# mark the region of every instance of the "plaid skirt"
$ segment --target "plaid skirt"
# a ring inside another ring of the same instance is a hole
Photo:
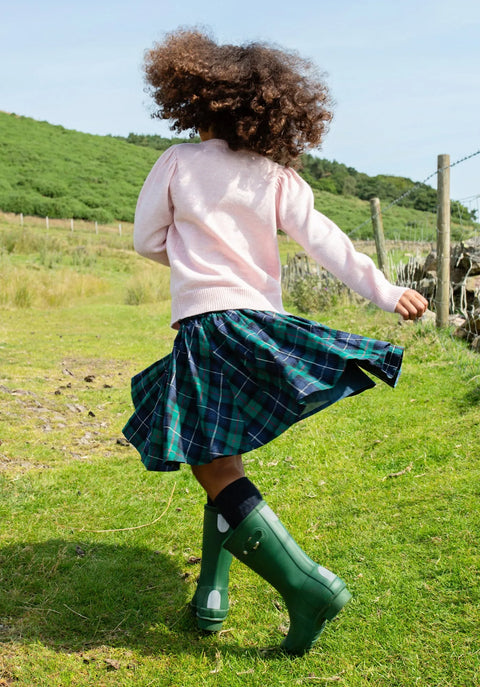
[[[376,385],[363,369],[393,387],[399,378],[403,349],[389,343],[333,329],[302,318],[270,312],[247,310],[229,310],[203,314],[182,320],[171,353],[132,378],[132,397],[135,411],[123,430],[125,437],[139,452],[147,470],[164,471],[177,470],[182,462],[199,466],[222,456],[244,453],[268,443],[292,425],[345,397],[357,394]]]

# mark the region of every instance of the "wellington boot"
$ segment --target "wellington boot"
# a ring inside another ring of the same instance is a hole
[[[332,620],[351,597],[344,582],[333,573],[312,561],[302,550],[289,534],[273,511],[262,501],[232,532],[223,545],[240,560],[270,583],[282,596],[286,604],[290,619],[289,633],[282,643],[282,648],[288,652],[301,655],[310,649],[324,628],[327,620]]]
[[[204,518],[201,569],[196,591],[190,605],[197,618],[197,624],[200,629],[214,632],[220,630],[229,610],[228,593],[229,571],[232,559],[231,553],[224,549],[222,545],[231,530],[228,524],[215,507],[206,505],[204,509]]]

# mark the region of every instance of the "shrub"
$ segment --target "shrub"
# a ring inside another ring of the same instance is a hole
[[[340,297],[345,296],[350,297],[350,292],[348,287],[324,269],[316,273],[314,272],[306,273],[296,278],[286,292],[285,296],[301,313],[308,314],[325,311],[338,303]]]
[[[9,193],[0,193],[0,209],[6,212],[10,212],[18,214],[22,213],[27,214],[34,214],[32,211],[33,207],[32,196],[22,191],[13,191]]]
[[[69,194],[68,186],[60,179],[39,178],[33,183],[32,188],[38,192],[42,196],[50,198],[55,198],[65,196]]]

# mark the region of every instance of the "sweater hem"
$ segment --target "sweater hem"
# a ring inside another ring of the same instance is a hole
[[[196,315],[215,311],[245,309],[270,311],[283,314],[287,314],[284,308],[280,294],[265,295],[242,287],[235,288],[219,287],[211,288],[193,291],[182,296],[182,303],[172,302],[171,325],[174,329],[179,320]]]

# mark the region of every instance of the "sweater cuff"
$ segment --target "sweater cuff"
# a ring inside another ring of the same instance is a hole
[[[382,309],[388,312],[395,312],[395,308],[399,300],[408,287],[399,286],[388,284],[389,288],[387,289],[377,289],[377,297],[374,302]]]

